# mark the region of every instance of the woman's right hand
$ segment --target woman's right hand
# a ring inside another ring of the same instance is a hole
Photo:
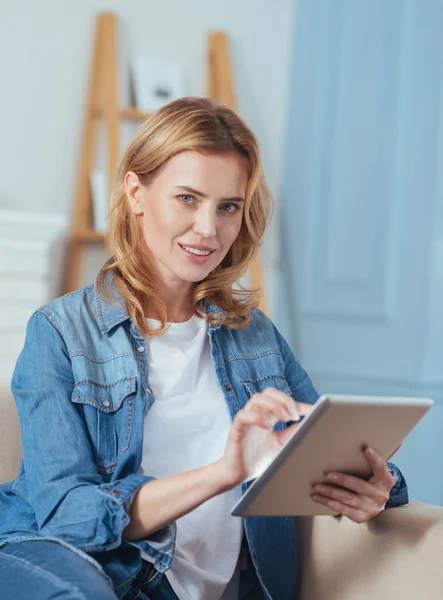
[[[215,463],[189,471],[149,481],[139,489],[132,501],[130,512],[130,521],[124,531],[124,537],[130,541],[144,538],[151,533],[180,518],[214,496],[234,488],[242,482],[250,478],[250,445],[267,446],[274,443],[276,452],[298,426],[298,423],[279,431],[274,431],[274,427],[277,422],[297,421],[301,415],[307,415],[313,409],[311,405],[294,401],[290,396],[272,388],[268,388],[262,392],[255,394],[248,402],[243,410],[238,412],[230,429],[223,456]]]
[[[301,416],[309,414],[314,407],[308,404],[297,402],[287,394],[270,387],[252,396],[243,409],[238,412],[233,421],[223,456],[215,465],[226,490],[231,489],[247,479],[249,475],[245,449],[245,440],[255,427],[266,431],[268,442],[276,448],[280,447],[298,426],[298,422],[286,429],[274,432],[274,427],[277,422],[299,421]]]

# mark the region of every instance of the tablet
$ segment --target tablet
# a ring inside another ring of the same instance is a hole
[[[282,516],[327,515],[335,514],[333,510],[311,500],[312,484],[324,482],[324,473],[328,471],[344,472],[367,478],[372,474],[361,450],[366,446],[372,447],[386,460],[399,446],[407,435],[432,406],[433,400],[417,398],[332,395],[324,395],[318,401],[313,410],[301,423],[270,463],[242,496],[232,509],[231,514],[237,516]]]

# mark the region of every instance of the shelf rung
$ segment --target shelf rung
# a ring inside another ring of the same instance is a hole
[[[91,230],[90,231],[86,231],[78,232],[71,233],[71,240],[85,242],[99,242],[105,240],[105,235],[103,232]]]
[[[142,121],[148,118],[152,113],[143,112],[134,107],[129,107],[131,108],[119,109],[118,113],[120,118],[122,119],[138,121]],[[92,112],[93,117],[98,118],[103,117],[103,109],[93,109]]]
[[[124,109],[120,109],[120,117],[123,118],[133,120],[144,120],[151,116],[152,113],[149,113],[141,111],[134,107]]]

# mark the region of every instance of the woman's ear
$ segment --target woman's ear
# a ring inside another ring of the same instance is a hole
[[[134,214],[139,215],[143,215],[143,209],[141,200],[142,192],[142,185],[138,176],[135,172],[129,171],[126,175],[124,180],[127,197],[131,208]]]

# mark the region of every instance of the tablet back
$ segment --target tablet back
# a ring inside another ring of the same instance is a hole
[[[361,451],[366,445],[373,448],[386,459],[395,451],[409,432],[434,403],[430,399],[328,395],[320,398],[313,411],[302,423],[270,465],[239,500],[231,512],[238,516],[290,516],[334,514],[332,510],[311,500],[312,484],[324,481],[324,473],[328,471],[339,471],[367,478],[372,474]]]

